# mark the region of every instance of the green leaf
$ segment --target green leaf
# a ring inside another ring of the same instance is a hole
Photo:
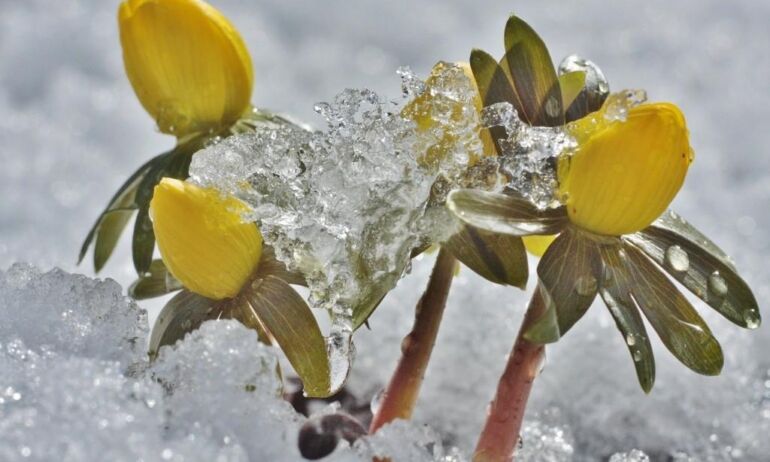
[[[628,273],[622,256],[622,245],[601,245],[600,250],[604,266],[604,277],[599,292],[615,322],[631,355],[639,382],[645,393],[649,393],[652,389],[655,379],[655,363],[652,347],[641,315],[631,296],[634,281]]]
[[[582,71],[572,71],[558,76],[558,78],[560,85],[562,100],[565,107],[570,107],[572,104],[578,97],[585,85],[586,79],[586,74]]]
[[[97,229],[93,256],[94,268],[97,273],[103,268],[114,249],[122,232],[135,211],[133,207],[127,204],[127,208],[119,209],[113,209],[103,214]],[[133,196],[129,199],[133,203]]]
[[[528,263],[525,247],[520,237],[505,234],[493,233],[466,224],[441,246],[451,252],[454,257],[478,274],[488,280],[498,284],[511,285],[522,289],[526,287],[528,276]]]
[[[167,345],[172,345],[189,333],[197,329],[203,322],[218,318],[223,314],[218,301],[209,299],[183,289],[169,301],[160,312],[153,327],[150,339],[149,354],[151,358],[156,357],[160,348]]]
[[[134,227],[132,245],[132,253],[134,265],[137,273],[140,277],[147,276],[153,259],[153,254],[155,243],[155,238],[151,220],[149,214],[149,205],[139,209],[135,222]]]
[[[371,291],[367,297],[366,297],[355,306],[353,310],[353,329],[356,330],[361,326],[366,324],[368,319],[374,312],[382,302],[389,291],[383,289]]]
[[[135,198],[137,189],[147,172],[158,159],[165,154],[160,154],[144,164],[125,181],[110,200],[106,208],[99,216],[90,230],[81,247],[78,259],[79,265],[85,256],[90,245],[94,238],[100,239],[97,235],[107,213],[117,210],[127,210],[135,208]],[[100,248],[95,252],[94,259],[95,271],[98,272],[106,262],[112,252],[122,230],[120,219],[111,218],[112,223],[108,224],[101,238],[102,242],[96,245]]]
[[[298,294],[284,281],[275,276],[269,276],[256,280],[244,293],[248,304],[242,308],[247,311],[243,315],[249,314],[256,318],[243,323],[258,321],[272,336],[280,346],[297,373],[303,381],[305,392],[308,396],[323,397],[330,395],[330,372],[325,340],[310,308]]]
[[[300,272],[288,270],[285,264],[276,258],[274,249],[267,245],[263,245],[262,252],[257,270],[255,276],[257,278],[263,278],[270,275],[275,276],[290,284],[304,286],[308,286],[304,277]]]
[[[450,192],[447,199],[447,206],[461,221],[474,227],[497,233],[502,233],[517,236],[558,234],[567,222],[566,215],[562,207],[554,209],[539,210],[528,201],[520,197],[509,194],[496,193],[470,189],[461,189]]]
[[[138,187],[136,195],[136,204],[138,208],[137,218],[135,222],[132,246],[132,255],[135,268],[139,276],[145,275],[149,271],[155,245],[155,238],[149,214],[150,203],[153,195],[155,186],[165,177],[185,180],[189,174],[189,167],[192,154],[202,147],[203,139],[195,138],[185,143],[179,145],[169,152],[158,158],[144,177]]]
[[[721,348],[706,324],[686,299],[669,280],[641,251],[627,244],[624,248],[626,270],[629,280],[633,281],[632,296],[667,348],[686,366],[696,372],[706,375],[718,375],[723,367],[723,356]]]
[[[591,305],[597,294],[599,282],[602,276],[602,264],[597,243],[574,229],[566,228],[550,246],[539,262],[537,269],[540,289],[546,306],[545,314],[524,334],[528,340],[539,343],[550,343],[559,340],[585,313]]]
[[[513,14],[507,22],[505,30],[505,58],[515,91],[522,105],[521,118],[534,126],[558,126],[564,124],[564,112],[559,82],[549,53],[543,41],[531,27],[524,21]]]
[[[151,264],[148,275],[137,279],[128,289],[128,294],[135,299],[140,300],[151,298],[158,297],[183,288],[180,282],[175,279],[168,271],[162,260],[156,259]]]
[[[521,103],[513,90],[512,83],[494,58],[484,51],[477,49],[473,49],[470,56],[470,65],[483,102],[484,107],[490,106],[497,103],[503,102],[507,102],[513,105],[515,109],[521,113],[522,109]],[[505,128],[500,126],[489,127],[490,133],[499,154],[503,151],[498,144],[500,139],[507,139],[507,134]]]
[[[751,328],[759,327],[761,320],[757,302],[750,288],[740,276],[726,254],[687,222],[680,218],[667,213],[652,225],[638,233],[628,236],[628,240],[638,247],[666,271],[695,295],[732,322],[742,327]]]

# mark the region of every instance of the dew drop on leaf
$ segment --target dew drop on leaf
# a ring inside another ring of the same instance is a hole
[[[707,282],[709,290],[715,295],[720,297],[724,297],[728,292],[728,288],[725,280],[718,271],[714,271],[709,277]]]
[[[665,254],[665,260],[669,267],[678,272],[683,272],[689,270],[689,258],[686,252],[678,245],[674,245],[667,248]]]

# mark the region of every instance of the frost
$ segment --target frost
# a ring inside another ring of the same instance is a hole
[[[27,347],[43,354],[49,351],[110,361],[117,361],[125,367],[140,360],[145,354],[148,330],[146,312],[133,301],[123,295],[120,285],[111,280],[101,281],[78,275],[69,274],[57,269],[44,273],[28,265],[15,264],[7,272],[0,272],[0,341],[20,340]]]
[[[519,119],[517,112],[510,103],[502,102],[484,108],[482,119],[485,127],[503,127],[507,137],[498,140],[500,148],[499,159],[500,171],[509,177],[506,187],[517,192],[541,209],[559,206],[557,168],[558,158],[576,146],[575,140],[561,127],[531,127]]]
[[[173,347],[162,347],[158,358],[151,365],[144,361],[147,323],[143,312],[121,294],[121,286],[55,270],[45,273],[28,266],[17,265],[0,274],[0,308],[3,320],[0,352],[0,460],[60,461],[209,460],[233,461],[268,460],[277,462],[302,460],[297,443],[298,430],[306,420],[283,399],[276,350],[260,343],[255,332],[234,321],[209,321]],[[401,423],[352,445],[340,444],[330,461],[371,461],[374,454],[399,460],[459,461],[453,448],[445,451],[436,432],[421,426]]]

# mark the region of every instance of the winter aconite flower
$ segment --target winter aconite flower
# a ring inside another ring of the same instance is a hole
[[[516,16],[511,16],[505,29],[505,55],[500,62],[482,50],[474,49],[470,57],[470,75],[475,82],[478,95],[476,109],[500,103],[510,103],[525,123],[531,126],[554,127],[578,119],[600,108],[607,96],[609,87],[601,72],[592,63],[573,56],[566,58],[557,74],[545,44],[529,25]],[[493,234],[466,221],[462,229],[444,244],[461,262],[492,282],[524,288],[528,278],[527,251],[538,256],[542,255],[553,240],[553,236],[526,236]],[[494,154],[501,151],[500,140],[506,138],[505,128],[498,126],[480,130],[485,151]]]
[[[188,289],[205,297],[217,300],[236,296],[257,268],[262,252],[262,237],[257,227],[251,223],[244,223],[240,216],[248,208],[243,202],[231,197],[223,198],[216,190],[200,188],[192,184],[166,177],[156,186],[150,212],[161,256],[171,274]]]
[[[192,133],[218,130],[234,124],[249,107],[253,81],[252,63],[244,42],[232,24],[217,10],[201,0],[127,0],[119,6],[120,36],[126,72],[141,103],[155,120],[161,132],[184,136]]]
[[[150,344],[151,355],[156,355],[161,346],[173,344],[208,319],[232,318],[257,331],[263,341],[279,345],[303,381],[306,393],[312,396],[324,396],[330,393],[329,368],[325,341],[310,308],[289,284],[305,284],[301,276],[288,270],[264,244],[256,224],[244,222],[241,217],[249,208],[237,198],[223,196],[215,189],[206,189],[175,179],[165,178],[157,185],[151,204],[151,215],[164,265],[153,280],[140,280],[139,285],[164,284],[166,268],[184,288],[162,310],[153,328]]]
[[[221,13],[202,0],[125,0],[119,7],[118,22],[126,74],[140,102],[155,120],[159,131],[177,136],[177,145],[171,150],[155,157],[140,167],[117,191],[90,231],[81,249],[80,260],[84,257],[90,245],[94,243],[94,265],[97,272],[102,268],[114,249],[120,235],[134,213],[138,212],[133,231],[132,250],[134,265],[140,278],[151,277],[163,263],[152,261],[155,239],[149,216],[149,205],[155,185],[164,177],[186,179],[192,154],[214,139],[257,129],[262,126],[294,124],[285,118],[250,106],[253,83],[253,71],[250,57],[243,41],[234,27]]]
[[[543,255],[537,269],[540,292],[547,308],[525,333],[526,340],[543,344],[559,340],[585,313],[598,294],[604,300],[631,353],[642,388],[648,392],[654,384],[655,370],[651,344],[641,316],[642,312],[668,349],[684,364],[698,373],[712,375],[720,373],[723,363],[721,347],[701,317],[663,272],[668,274],[732,322],[751,329],[759,326],[760,318],[755,297],[724,252],[675,213],[665,211],[682,184],[693,157],[684,116],[674,104],[665,103],[621,105],[626,95],[613,95],[600,108],[571,121],[559,109],[565,99],[544,47],[531,37],[534,32],[519,19],[513,16],[506,27],[507,73],[483,52],[474,51],[471,62],[486,104],[507,101],[515,105],[520,114],[531,122],[556,125],[563,123],[578,145],[567,155],[562,155],[558,164],[560,207],[542,210],[514,193],[495,193],[468,189],[452,191],[446,203],[461,221],[493,234],[521,237],[559,234]],[[533,66],[539,66],[541,78],[522,83],[515,77]]]
[[[664,212],[681,185],[691,160],[687,129],[681,111],[670,103],[642,105],[629,110],[626,121],[606,121],[602,110],[590,120],[578,122],[571,127],[580,141],[575,153],[559,161],[560,190],[566,205],[542,211],[515,195],[460,189],[450,194],[448,204],[461,220],[488,231],[519,236],[561,233],[544,254],[538,266],[539,286],[547,307],[546,312],[525,335],[531,341],[546,343],[558,340],[580,319],[599,293],[609,309],[631,352],[643,390],[650,391],[654,381],[654,363],[651,346],[640,312],[644,314],[663,342],[680,361],[697,372],[710,375],[719,373],[724,363],[721,348],[704,321],[661,270],[666,272],[731,321],[743,327],[755,328],[760,321],[756,300],[725,254],[715,245],[673,212]]]

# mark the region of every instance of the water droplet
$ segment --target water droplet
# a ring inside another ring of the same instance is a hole
[[[744,319],[746,326],[750,329],[755,329],[759,327],[761,323],[761,319],[758,310],[755,308],[749,310],[744,313]]]
[[[594,295],[597,289],[598,285],[596,278],[592,275],[583,275],[578,278],[575,284],[575,289],[578,294],[582,296],[590,296]]]
[[[355,348],[352,342],[352,318],[340,313],[333,313],[334,318],[330,334],[326,339],[327,351],[330,367],[330,393],[335,393],[341,389],[348,377],[355,352]]]
[[[373,415],[377,413],[382,403],[385,392],[384,388],[378,391],[372,398],[370,402],[370,409]]]
[[[628,346],[633,346],[636,344],[637,340],[635,335],[631,333],[628,333],[626,337],[626,342]]]
[[[689,258],[686,252],[678,245],[674,245],[667,248],[665,252],[665,260],[669,267],[678,272],[683,272],[689,270]]]
[[[640,362],[642,359],[642,354],[640,350],[635,350],[633,353],[633,358],[635,362]]]
[[[725,280],[718,271],[714,271],[709,277],[707,283],[709,290],[714,294],[720,297],[724,297],[728,292],[728,288]]]

